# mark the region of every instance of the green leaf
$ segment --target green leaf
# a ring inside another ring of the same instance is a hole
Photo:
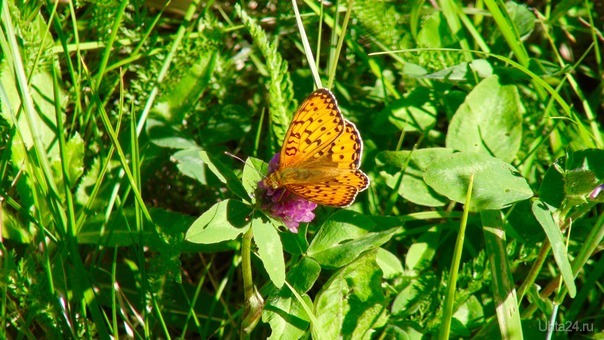
[[[534,29],[536,18],[532,11],[528,9],[526,5],[515,3],[517,2],[509,1],[505,3],[507,12],[515,27],[517,33],[523,40],[529,36]]]
[[[27,227],[23,222],[18,214],[16,214],[11,211],[7,209],[4,209],[0,218],[0,223],[2,223],[2,229],[1,234],[4,240],[10,240],[11,242],[25,244],[32,242],[32,236]]]
[[[237,245],[234,241],[207,245],[184,242],[185,234],[195,220],[192,216],[156,208],[148,209],[154,224],[145,223],[143,232],[129,228],[136,223],[137,216],[134,208],[125,208],[118,214],[113,214],[106,222],[104,214],[98,214],[87,219],[84,225],[77,235],[78,243],[83,244],[102,245],[108,247],[120,247],[129,246],[141,243],[141,232],[143,245],[153,251],[158,251],[168,246],[177,248],[181,252],[208,252],[233,251]]]
[[[483,305],[481,301],[474,295],[470,295],[457,309],[454,314],[454,319],[459,320],[461,325],[463,325],[464,330],[468,331],[466,330],[469,328],[479,327],[483,325],[481,320],[484,320],[485,315]],[[455,324],[451,325],[455,327]],[[454,332],[456,330],[451,330]]]
[[[539,200],[535,200],[532,207],[533,213],[543,228],[551,245],[555,261],[559,268],[563,279],[568,289],[569,294],[571,298],[574,298],[576,294],[576,287],[574,281],[574,277],[566,249],[566,244],[560,231],[560,227],[556,223],[553,216],[554,208]]]
[[[325,267],[337,268],[345,265],[351,262],[363,252],[369,250],[377,248],[389,240],[398,230],[398,228],[394,228],[380,232],[368,232],[377,225],[369,217],[350,211],[344,210],[340,210],[329,218],[323,225],[313,240],[306,254],[311,257]]]
[[[190,242],[208,244],[231,240],[235,239],[249,228],[249,223],[247,219],[250,215],[252,211],[251,207],[244,203],[234,200],[225,200],[214,205],[197,219],[186,232],[185,239]]]
[[[62,162],[67,163],[67,182],[70,188],[74,187],[78,180],[82,175],[84,171],[84,142],[77,132],[65,145],[65,159],[58,158],[58,157],[51,160],[51,167],[56,181],[65,180],[63,177]]]
[[[194,179],[203,184],[207,184],[205,172],[205,168],[204,164],[202,160],[199,156],[201,149],[199,148],[192,148],[178,151],[171,156],[171,160],[175,161],[176,165],[180,172],[189,177]]]
[[[242,184],[237,177],[234,172],[217,158],[210,154],[202,150],[199,154],[201,158],[212,172],[216,175],[221,182],[225,183],[227,187],[231,192],[235,194],[241,198],[249,202],[251,201],[249,196]]]
[[[380,171],[380,175],[385,181],[388,187],[398,189],[399,195],[412,202],[419,205],[434,207],[446,205],[447,199],[435,191],[424,181],[423,177],[427,167],[434,160],[444,156],[452,154],[454,150],[443,148],[428,148],[412,151],[386,151],[378,153],[376,160],[385,166],[384,170]],[[401,168],[405,171],[403,176],[401,185],[397,186]]]
[[[254,195],[259,183],[264,177],[267,172],[268,164],[261,160],[252,157],[248,157],[245,164],[242,175],[242,182],[243,186],[250,196]]]
[[[504,228],[504,221],[502,212],[498,210],[481,210],[480,213],[485,244],[489,260],[489,265],[492,277],[493,284],[492,288],[493,300],[502,338],[519,339],[523,339],[519,305],[514,282],[514,278],[511,271],[511,261],[506,251],[506,244]]]
[[[264,222],[261,218],[257,218],[252,221],[253,236],[255,243],[258,248],[258,254],[272,282],[277,288],[281,288],[285,281],[285,267],[282,244],[277,231],[273,225],[269,222]]]
[[[470,62],[465,62],[438,71],[430,74],[425,75],[421,78],[429,79],[433,79],[453,81],[474,81],[476,75],[481,78],[485,78],[490,77],[493,73],[493,67],[487,60],[481,59],[477,59]]]
[[[319,324],[311,327],[324,330],[325,334],[320,334],[327,339],[345,338],[350,339],[363,339],[368,338],[378,328],[382,327],[387,322],[387,303],[383,293],[381,272],[375,261],[376,254],[374,250],[362,255],[355,261],[337,271],[328,281],[317,295],[315,303],[315,314]]]
[[[378,248],[376,255],[376,262],[382,271],[384,279],[392,279],[397,278],[402,276],[404,272],[403,266],[399,257],[389,251],[382,248]]]
[[[450,199],[459,203],[464,203],[471,173],[475,173],[474,186],[472,197],[472,210],[476,211],[485,209],[492,210],[499,210],[519,201],[527,199],[533,196],[533,192],[527,182],[513,166],[498,159],[484,154],[465,152],[460,152],[452,155],[439,158],[430,164],[424,174],[424,179],[434,190]]]
[[[237,4],[235,9],[243,24],[249,31],[255,45],[265,59],[266,63],[266,67],[269,74],[269,108],[271,124],[271,129],[276,141],[283,141],[288,128],[291,118],[296,106],[296,104],[293,98],[292,82],[288,72],[287,62],[283,59],[279,53],[275,43],[271,43],[267,34],[257,22],[253,19]]]
[[[421,235],[416,242],[411,245],[405,257],[405,263],[407,268],[420,272],[419,271],[429,268],[436,253],[440,240],[440,233],[439,229],[433,227]]]
[[[512,85],[501,85],[497,76],[492,76],[480,82],[468,95],[465,101],[458,109],[450,123],[446,139],[446,146],[456,150],[482,153],[494,156],[506,161],[512,161],[519,149],[522,136],[522,115],[524,111],[516,86]]]
[[[604,182],[604,151],[600,149],[587,149],[569,153],[568,158],[564,165],[564,176],[565,186],[564,186],[566,197],[572,200],[573,203],[581,202],[585,202],[587,198],[596,187]]]
[[[386,135],[395,132],[390,126],[392,125],[401,131],[426,131],[432,129],[436,123],[437,110],[431,97],[431,93],[429,89],[420,86],[402,98],[392,102],[378,114],[374,122],[372,129],[375,133]]]
[[[539,190],[541,199],[552,207],[560,208],[566,200],[566,205],[577,205],[586,203],[593,200],[600,201],[604,200],[604,195],[594,198],[590,197],[593,190],[604,182],[604,154],[604,150],[596,149],[585,149],[578,151],[570,152],[567,156],[559,159],[549,168],[545,175]]]
[[[30,93],[35,109],[36,128],[43,145],[47,148],[47,154],[52,157],[58,155],[58,143],[56,143],[56,115],[53,91],[54,87],[52,75],[47,71],[36,73],[31,77],[30,88]],[[27,123],[26,114],[18,114],[16,110],[21,106],[20,95],[14,82],[13,71],[8,69],[10,63],[6,62],[0,62],[0,86],[5,92],[6,97],[8,101],[0,100],[0,114],[12,127],[15,123],[20,137],[12,139],[14,143],[20,143],[22,137],[24,145],[28,148],[33,147],[33,137]],[[63,88],[59,88],[60,102],[59,106],[64,108],[67,98],[66,92]],[[18,160],[17,164],[23,163]]]
[[[262,316],[262,321],[269,324],[272,330],[271,336],[267,339],[299,339],[306,333],[310,324],[310,320],[301,303],[295,298],[290,297],[286,298],[277,297],[270,301],[270,305],[265,306],[264,312]],[[308,306],[312,306],[312,301],[308,294],[303,294],[302,298]]]
[[[430,296],[434,291],[438,291],[438,281],[432,272],[429,271],[424,273],[423,272],[420,280],[411,280],[404,288],[400,290],[392,303],[391,309],[391,313],[399,318],[404,319],[408,318],[418,312],[418,308],[420,308],[421,301],[430,301]]]
[[[203,141],[204,145],[213,145],[233,141],[237,141],[250,132],[252,123],[251,120],[252,117],[249,113],[249,108],[241,105],[226,104],[222,106],[210,107],[208,112],[209,116],[204,126],[204,131],[214,131],[214,133],[203,133]]]
[[[413,63],[407,62],[403,65],[402,71],[401,71],[403,75],[414,78],[419,78],[427,74],[427,72],[425,68],[419,65]]]
[[[424,338],[424,334],[425,330],[423,329],[419,325],[415,325],[411,320],[406,322],[399,322],[395,325],[390,323],[386,326],[382,338],[387,339],[408,340],[420,340]]]
[[[438,48],[451,46],[458,40],[451,33],[451,32],[444,17],[440,11],[435,11],[425,20],[421,29],[418,33],[417,40],[417,44],[421,47],[429,47]]]
[[[193,140],[193,138],[182,131],[178,127],[173,124],[149,118],[146,123],[146,132],[152,143],[164,148],[181,149],[193,149],[200,148]]]
[[[187,65],[187,67],[182,67],[179,71],[184,73],[175,85],[163,87],[162,96],[158,98],[157,103],[152,110],[152,117],[158,118],[171,124],[181,124],[187,113],[191,112],[207,87],[215,68],[218,54],[216,51],[209,50],[200,54],[199,59],[195,59],[192,65]]]
[[[84,142],[79,134],[75,133],[73,137],[67,142],[66,149],[66,161],[68,165],[67,169],[67,173],[69,184],[72,189],[77,181],[82,175],[84,171]]]
[[[557,162],[563,161],[562,159],[557,161],[549,167],[544,176],[539,191],[539,196],[542,201],[553,207],[560,208],[565,198],[565,184],[563,170]]]
[[[283,288],[273,290],[269,296],[262,317],[263,322],[269,323],[272,330],[271,338],[292,339],[298,339],[303,335],[310,325],[310,319],[299,302],[292,293],[289,287],[281,287]],[[312,306],[312,302],[309,296],[305,294],[313,285],[319,276],[321,269],[320,265],[315,261],[308,257],[302,257],[299,262],[290,269],[287,274],[287,279],[306,302],[308,306]]]

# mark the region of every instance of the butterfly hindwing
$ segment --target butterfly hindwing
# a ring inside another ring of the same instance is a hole
[[[369,181],[366,175],[362,171],[358,170],[342,170],[337,177],[327,179],[324,181],[306,184],[287,184],[287,189],[299,196],[318,204],[341,207],[350,205],[354,200],[358,192],[362,191],[368,187]]]
[[[354,200],[359,190],[352,186],[347,186],[341,185],[335,186],[318,182],[317,184],[307,185],[291,185],[286,188],[297,195],[315,203],[323,205],[341,207],[349,206]]]

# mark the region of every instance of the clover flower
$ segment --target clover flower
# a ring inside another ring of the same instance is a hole
[[[600,193],[600,192],[604,190],[604,184],[602,184],[598,186],[590,193],[589,198],[593,200],[597,198]]]
[[[285,188],[274,189],[266,186],[263,181],[258,182],[258,187],[260,194],[259,199],[262,204],[262,209],[274,217],[281,220],[292,233],[297,233],[298,229],[299,223],[312,221],[315,217],[314,210],[317,206],[317,204],[300,197],[289,191]],[[280,153],[277,153],[269,163],[268,172],[267,176],[276,171],[279,167]]]

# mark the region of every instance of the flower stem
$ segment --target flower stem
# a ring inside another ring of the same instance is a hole
[[[242,272],[244,288],[244,297],[246,302],[249,301],[253,294],[253,281],[251,265],[251,245],[253,236],[253,232],[251,226],[248,231],[243,235],[242,250]]]
[[[250,334],[260,319],[262,312],[264,303],[263,299],[256,288],[253,282],[251,263],[251,247],[253,235],[252,227],[243,235],[242,246],[242,273],[244,288],[244,294],[245,304],[242,325],[240,334],[240,338],[243,339],[248,338]]]

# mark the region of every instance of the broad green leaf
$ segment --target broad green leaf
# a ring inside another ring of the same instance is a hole
[[[310,323],[310,319],[299,301],[294,297],[283,298],[277,297],[269,305],[265,307],[262,317],[262,321],[269,324],[272,331],[269,339],[298,339],[306,334]],[[308,306],[312,306],[312,301],[308,294],[303,294],[302,297]]]
[[[480,82],[468,95],[464,103],[460,106],[450,122],[446,139],[446,146],[455,150],[481,153],[493,156],[509,162],[515,158],[520,146],[522,135],[522,117],[524,110],[516,86],[500,84],[498,76],[492,76]]]
[[[42,143],[47,149],[47,154],[52,157],[58,155],[58,143],[56,143],[56,114],[54,101],[54,87],[52,76],[49,72],[41,72],[34,74],[31,78],[30,89],[30,93],[36,112],[34,112],[35,126]],[[0,63],[0,85],[5,92],[6,97],[9,101],[0,100],[0,115],[7,121],[10,126],[17,125],[17,130],[20,136],[13,139],[13,142],[20,142],[22,137],[23,144],[28,148],[33,147],[33,137],[26,120],[26,116],[24,113],[18,114],[17,109],[21,107],[21,98],[14,81],[13,72],[8,68],[9,64],[5,61]],[[59,88],[59,106],[64,108],[68,98],[66,92],[63,88]],[[20,160],[16,164],[21,164]]]
[[[78,180],[83,174],[84,170],[84,142],[79,134],[75,133],[73,137],[67,142],[66,149],[66,161],[68,165],[69,163],[67,174],[70,185],[72,188]]]
[[[459,320],[465,331],[468,331],[468,328],[474,328],[479,327],[483,325],[482,320],[484,320],[484,309],[481,301],[474,295],[470,295],[457,309],[454,314],[454,319]]]
[[[397,187],[399,195],[410,201],[419,205],[435,207],[442,206],[448,202],[446,198],[440,195],[427,185],[423,178],[426,168],[432,161],[446,155],[452,154],[454,150],[442,148],[429,148],[412,151],[386,151],[378,153],[376,158],[378,162],[384,165],[384,170],[380,171],[380,176],[385,179],[386,184],[391,188],[396,188],[400,175],[400,170],[404,169],[404,173],[401,185]]]
[[[440,232],[438,228],[433,227],[421,235],[416,242],[411,245],[405,257],[405,264],[407,268],[420,272],[419,271],[429,268],[436,253],[440,240]]]
[[[558,160],[548,168],[544,176],[539,189],[539,196],[542,201],[556,208],[560,208],[565,198],[565,190],[564,171],[558,163],[564,160]]]
[[[369,231],[377,225],[370,218],[352,211],[341,210],[331,216],[323,225],[313,240],[306,254],[311,257],[325,267],[338,268],[351,262],[363,252],[369,250],[377,248],[386,242],[397,232],[398,228],[394,228],[379,232],[371,232]]]
[[[571,298],[574,298],[576,294],[576,287],[574,281],[574,277],[566,249],[566,243],[560,231],[560,228],[554,220],[553,214],[554,209],[538,199],[533,202],[533,213],[543,228],[551,245],[555,261],[559,268],[563,279],[568,289],[569,294]]]
[[[383,293],[381,272],[375,261],[376,251],[370,251],[361,255],[358,259],[337,271],[325,284],[317,295],[315,303],[315,314],[319,323],[315,328],[323,330],[327,334],[322,334],[325,339],[336,339],[340,338],[353,339],[368,339],[376,329],[384,326],[387,320],[386,308],[388,304]]]
[[[243,186],[250,196],[254,195],[259,183],[264,177],[267,172],[268,164],[256,158],[248,157],[244,166],[242,176],[242,182]]]
[[[418,46],[423,47],[431,47],[436,48],[449,47],[456,43],[457,38],[451,34],[451,31],[443,15],[440,11],[434,11],[431,15],[426,18],[421,29],[418,33],[417,40]]]
[[[63,177],[62,162],[67,163],[67,181],[71,189],[82,175],[84,170],[84,142],[77,132],[71,139],[66,142],[65,149],[65,158],[64,160],[59,157],[53,158],[51,161],[51,167],[56,181],[65,180]]]
[[[175,162],[178,169],[185,175],[196,180],[202,184],[207,184],[206,179],[204,162],[202,160],[199,156],[200,148],[192,148],[178,151],[171,156],[171,160]]]
[[[528,37],[532,32],[534,28],[537,19],[531,10],[528,9],[526,5],[517,3],[512,1],[505,2],[507,12],[512,20],[516,30],[517,34],[523,39]]]
[[[402,72],[403,75],[414,78],[418,78],[423,76],[427,74],[427,70],[423,67],[419,65],[412,63],[408,62],[403,65]]]
[[[472,210],[499,210],[519,201],[527,199],[533,196],[533,192],[527,182],[513,166],[498,159],[484,154],[465,152],[461,152],[448,156],[444,156],[431,163],[424,174],[424,180],[436,191],[454,201],[464,204],[471,173],[475,174],[472,198]]]
[[[276,287],[280,289],[283,285],[285,280],[285,265],[282,244],[278,232],[271,223],[262,221],[259,217],[252,221],[253,238],[258,249],[258,254],[271,280]]]
[[[225,183],[227,187],[231,192],[235,194],[241,198],[249,202],[251,201],[249,196],[242,184],[233,171],[227,166],[214,156],[202,150],[199,154],[201,158],[212,172],[216,175],[221,182]]]
[[[382,271],[384,279],[392,279],[397,278],[402,276],[404,271],[402,263],[399,257],[398,257],[389,251],[382,248],[377,248],[376,258],[376,262]]]
[[[262,317],[263,322],[269,323],[272,330],[271,338],[292,339],[300,338],[308,328],[310,324],[310,319],[304,310],[300,303],[292,293],[289,287],[281,287],[283,288],[273,290],[268,299]],[[289,270],[287,274],[287,280],[305,300],[308,306],[313,306],[309,296],[305,294],[313,285],[319,276],[321,269],[320,265],[315,261],[308,257],[302,257],[300,261]]]
[[[16,214],[11,211],[7,209],[3,209],[0,218],[0,223],[2,223],[2,229],[0,232],[4,240],[9,240],[14,243],[28,244],[28,243],[32,242],[32,236],[27,227],[23,222],[18,214]]]
[[[386,135],[395,131],[391,126],[395,126],[399,131],[427,131],[434,127],[436,123],[437,110],[433,103],[434,102],[431,98],[431,92],[427,88],[419,87],[414,90],[402,98],[392,102],[377,115],[373,125],[372,130],[376,133]]]
[[[174,124],[149,118],[146,123],[146,132],[151,142],[161,147],[176,149],[198,149],[200,148],[195,142],[191,136],[189,136]]]
[[[208,244],[231,240],[235,239],[249,228],[249,223],[247,219],[250,215],[252,211],[251,207],[246,204],[236,200],[225,200],[214,205],[197,219],[186,232],[185,239],[190,242]]]

